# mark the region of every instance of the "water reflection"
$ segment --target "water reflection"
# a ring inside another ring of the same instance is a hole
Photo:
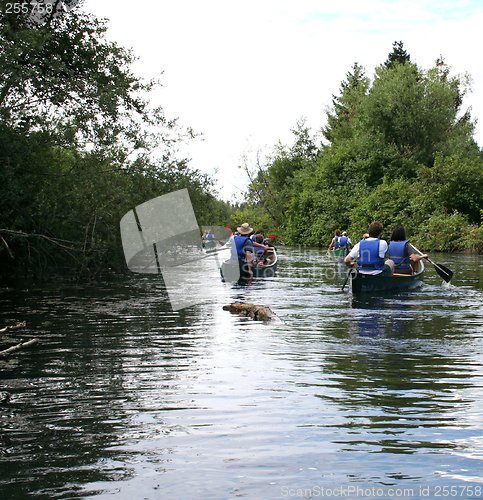
[[[474,282],[475,261],[464,256],[450,265],[458,270],[458,285],[444,289],[430,272],[423,288],[407,295],[354,297],[339,290],[347,272],[327,260],[320,252],[281,250],[277,278],[255,280],[248,286],[216,285],[204,303],[188,309],[172,312],[162,281],[154,277],[134,277],[96,287],[65,287],[0,294],[0,324],[26,319],[32,332],[43,339],[39,348],[2,363],[0,392],[11,395],[0,403],[0,489],[6,499],[33,496],[81,497],[86,495],[158,498],[188,498],[194,494],[211,498],[242,496],[253,498],[280,498],[283,486],[312,487],[316,485],[409,485],[423,479],[434,484],[443,476],[447,485],[471,484],[478,475],[483,451],[481,439],[483,407],[481,396],[483,377],[480,355],[483,345],[482,291]],[[238,301],[269,305],[284,321],[261,324],[223,311],[222,305]],[[218,279],[220,275],[202,276],[206,283]]]
[[[404,334],[408,331],[408,322],[418,317],[423,308],[422,304],[411,300],[411,295],[399,294],[396,300],[392,295],[385,294],[375,295],[368,294],[359,296],[349,296],[349,305],[352,310],[349,331],[361,336],[398,336]]]
[[[344,414],[345,423],[338,421],[334,426],[348,429],[347,436],[337,441],[347,450],[386,453],[420,453],[422,448],[440,450],[458,446],[446,440],[434,440],[428,429],[457,426],[467,412],[472,410],[475,398],[464,395],[464,391],[471,390],[481,377],[480,373],[467,363],[466,356],[458,345],[453,348],[441,339],[441,329],[435,328],[439,335],[435,335],[434,321],[421,321],[421,314],[425,309],[422,302],[403,295],[396,299],[385,296],[355,297],[350,299],[351,309],[346,331],[352,338],[350,345],[346,345],[343,352],[329,352],[324,358],[324,371],[331,384],[329,393],[319,394],[320,398],[337,405]]]

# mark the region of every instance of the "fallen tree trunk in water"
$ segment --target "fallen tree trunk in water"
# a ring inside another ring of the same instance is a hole
[[[233,303],[228,305],[223,306],[223,310],[227,310],[233,313],[238,314],[243,316],[247,316],[255,320],[264,321],[270,320],[274,318],[274,314],[268,306],[252,304],[237,303]]]
[[[14,325],[10,325],[0,329],[0,334],[3,333],[13,330],[24,328],[26,327],[26,322],[24,321],[22,322],[20,322]]]
[[[4,350],[0,351],[0,357],[4,357],[12,353],[32,346],[37,344],[39,342],[39,338],[35,338],[28,341],[19,343],[19,344],[10,347]]]

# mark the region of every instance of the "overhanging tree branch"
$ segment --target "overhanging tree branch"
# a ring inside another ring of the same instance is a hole
[[[75,242],[58,238],[47,236],[43,234],[31,233],[26,233],[22,231],[5,229],[0,228],[0,238],[5,241],[1,235],[3,234],[20,237],[27,238],[40,238],[50,242],[64,249],[69,250],[81,250],[81,248],[75,248],[75,246],[67,246],[63,243],[68,243],[72,245],[80,245],[80,243]],[[11,254],[11,255],[13,259],[13,255]]]

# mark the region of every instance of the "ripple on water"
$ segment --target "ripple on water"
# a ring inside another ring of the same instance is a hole
[[[452,256],[440,261],[455,269],[455,286],[444,287],[429,267],[425,286],[413,293],[358,298],[339,291],[347,273],[318,251],[282,249],[278,276],[240,288],[221,283],[217,274],[203,274],[198,285],[215,284],[203,303],[178,311],[171,310],[163,283],[156,277],[133,276],[100,286],[82,287],[65,286],[0,294],[0,315],[3,323],[26,318],[30,332],[42,338],[39,348],[2,363],[1,412],[0,489],[12,498],[32,495],[76,498],[84,495],[128,498],[191,497],[227,498],[233,496],[280,498],[285,488],[332,487],[354,485],[369,487],[478,484],[482,453],[483,317],[481,284],[472,274],[482,257]],[[267,304],[280,319],[269,323],[256,322],[222,311],[223,304],[238,301]]]

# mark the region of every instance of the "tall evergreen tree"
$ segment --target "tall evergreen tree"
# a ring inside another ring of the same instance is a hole
[[[393,49],[391,53],[389,53],[388,58],[384,64],[387,68],[391,68],[398,64],[404,64],[410,61],[410,55],[406,51],[403,46],[403,41],[395,41],[393,44]]]
[[[369,88],[369,80],[365,75],[364,68],[356,62],[351,69],[346,75],[346,79],[341,84],[339,96],[333,96],[332,103],[334,108],[327,113],[327,124],[323,131],[324,137],[332,143],[342,139],[347,139],[351,137],[355,128],[357,127],[357,120],[360,114],[360,105]]]

